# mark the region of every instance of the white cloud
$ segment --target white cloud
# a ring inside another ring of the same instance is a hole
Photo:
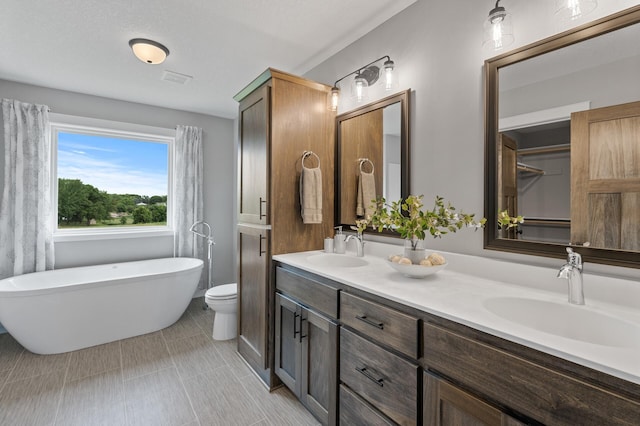
[[[93,158],[70,151],[58,151],[58,177],[69,179],[78,179],[99,189],[109,193],[122,194],[131,193],[150,196],[155,195],[166,195],[168,182],[167,175],[160,173],[145,172],[138,170],[132,170],[110,162]]]

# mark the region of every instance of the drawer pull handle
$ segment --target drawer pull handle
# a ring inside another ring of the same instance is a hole
[[[263,241],[264,239],[266,243],[266,237],[263,237],[260,233],[259,240],[259,257],[260,257],[264,254],[266,254],[266,250],[263,250]],[[265,242],[265,246],[266,248],[266,244]]]
[[[265,205],[265,209],[266,207],[267,200],[263,200],[263,198],[261,197],[259,197],[259,220],[261,220],[268,215],[262,213],[262,207],[264,203]]]
[[[363,375],[368,379],[375,383],[377,385],[381,387],[383,387],[383,379],[374,377],[367,369],[366,367],[360,368],[356,367],[355,369]]]
[[[300,316],[300,323],[299,340],[300,344],[304,338],[309,337],[305,334],[303,334],[303,321],[307,321],[307,319],[301,315]]]
[[[295,339],[298,333],[299,335],[300,331],[298,331],[296,326],[297,322],[297,318],[302,315],[300,315],[296,312],[294,313],[293,336],[294,340]]]
[[[384,327],[383,323],[373,321],[368,318],[367,317],[366,315],[362,316],[356,315],[356,317],[357,319],[382,330]]]

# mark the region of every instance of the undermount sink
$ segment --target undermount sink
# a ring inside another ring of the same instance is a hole
[[[512,297],[499,297],[487,299],[483,304],[487,310],[502,318],[539,331],[574,340],[605,346],[635,348],[640,348],[640,324],[636,324],[592,310],[586,306],[582,306],[531,299]]]
[[[339,267],[346,268],[366,266],[368,262],[362,258],[341,254],[319,253],[318,254],[314,254],[307,257],[308,262],[316,266]]]

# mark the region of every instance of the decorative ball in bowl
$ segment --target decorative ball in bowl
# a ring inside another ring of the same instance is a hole
[[[388,263],[392,268],[404,275],[411,278],[423,278],[438,272],[446,268],[447,263],[443,256],[437,253],[432,253],[417,264],[412,263],[410,259],[401,255],[393,255],[389,256]]]

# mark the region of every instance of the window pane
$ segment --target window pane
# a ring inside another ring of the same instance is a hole
[[[154,141],[120,138],[108,136],[59,131],[57,135],[58,149],[57,167],[58,185],[58,224],[60,228],[77,227],[99,227],[159,225],[166,226],[166,212],[168,188],[168,144]]]

